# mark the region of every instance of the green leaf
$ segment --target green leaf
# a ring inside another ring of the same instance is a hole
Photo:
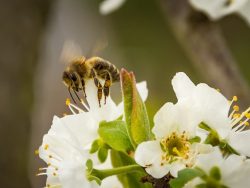
[[[120,151],[127,152],[133,150],[126,128],[126,124],[125,122],[120,120],[115,120],[117,121],[113,121],[109,122],[103,121],[100,123],[98,132],[100,136],[106,144],[107,144],[112,148],[118,151]]]
[[[105,162],[107,158],[108,154],[108,147],[107,149],[104,145],[104,147],[101,147],[98,151],[98,158],[101,163]]]
[[[121,71],[121,85],[123,96],[124,106],[125,118],[127,125],[127,129],[129,137],[134,148],[139,144],[144,141],[150,140],[150,125],[147,112],[145,105],[140,96],[137,90],[136,85],[135,77],[133,73],[130,73],[123,69]]]
[[[196,177],[200,177],[204,175],[204,174],[201,170],[195,169],[185,168],[187,169],[184,169],[178,172],[178,177],[175,179],[170,180],[170,184],[172,188],[181,188],[188,182]]]
[[[142,183],[141,180],[142,177],[146,176],[146,174],[143,170],[140,172],[136,172],[125,174],[118,175],[118,178],[125,188],[150,188],[152,187],[151,184],[147,183]],[[115,167],[119,167],[129,165],[136,164],[134,160],[135,159],[133,159],[124,153],[113,150],[111,150],[111,155],[112,165]]]

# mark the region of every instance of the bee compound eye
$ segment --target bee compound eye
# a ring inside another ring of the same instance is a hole
[[[77,81],[77,78],[75,74],[70,74],[70,77],[74,82]]]

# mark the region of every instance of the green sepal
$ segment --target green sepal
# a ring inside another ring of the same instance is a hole
[[[126,128],[126,124],[124,121],[120,120],[115,120],[117,121],[105,122],[107,121],[102,121],[99,125],[99,129],[98,131],[99,135],[105,143],[109,145],[112,148],[118,151],[127,152],[128,152],[134,149],[130,141]]]
[[[100,141],[101,140],[98,139],[94,140],[91,146],[91,148],[89,152],[92,154],[98,151],[100,147]]]
[[[99,161],[102,163],[106,161],[108,154],[108,146],[107,148],[104,144],[104,146],[100,147],[97,154],[98,156]]]
[[[91,172],[93,168],[93,161],[90,159],[89,158],[86,162],[86,166],[88,171]]]
[[[199,136],[196,136],[190,139],[189,140],[189,141],[191,144],[196,143],[200,143],[201,139]]]
[[[218,182],[221,178],[221,173],[219,168],[215,166],[211,168],[209,174],[209,176],[213,179],[217,180]]]
[[[150,130],[150,125],[148,116],[147,111],[145,105],[140,96],[137,90],[136,85],[135,77],[133,73],[129,73],[124,69],[122,69],[120,74],[121,76],[121,85],[123,97],[124,105],[125,118],[127,125],[127,131],[131,142],[134,148],[139,144],[144,141],[146,141],[150,140],[151,135]]]

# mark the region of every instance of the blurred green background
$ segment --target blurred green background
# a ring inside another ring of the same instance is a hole
[[[108,41],[108,46],[97,54],[113,63],[119,68],[123,67],[135,73],[137,81],[147,80],[149,92],[147,106],[151,121],[156,111],[167,101],[176,101],[171,84],[171,79],[177,71],[185,71],[195,83],[204,82],[204,79],[183,51],[182,47],[175,38],[171,26],[167,22],[160,3],[156,0],[141,1],[137,0],[129,0],[118,10],[106,16],[100,15],[98,8],[101,1],[97,0],[62,0],[58,1],[38,0],[13,1],[1,2],[0,11],[0,38],[1,88],[0,97],[2,106],[0,118],[1,122],[0,127],[0,177],[1,187],[10,188],[16,188],[41,187],[45,185],[45,178],[35,176],[39,167],[44,166],[41,160],[34,155],[34,150],[38,148],[42,141],[42,137],[48,130],[54,115],[61,116],[66,111],[65,100],[68,96],[66,89],[61,82],[61,74],[65,66],[59,62],[63,44],[67,40],[73,40],[81,46],[84,54],[88,53],[98,42],[104,40]],[[245,79],[250,83],[250,29],[244,21],[236,15],[230,15],[218,21],[230,50],[237,62],[238,68]],[[112,94],[117,102],[121,100],[118,83],[112,90]]]

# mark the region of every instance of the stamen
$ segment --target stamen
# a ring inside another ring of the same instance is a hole
[[[242,113],[241,114],[239,118],[238,116],[238,118],[233,120],[232,125],[233,126],[234,126],[241,121],[244,116],[249,117],[248,113],[249,114],[248,112],[250,111],[250,106],[249,108]]]
[[[37,150],[39,149],[35,150],[34,154],[35,152],[35,155],[39,155],[39,150]]]
[[[238,99],[238,97],[237,96],[233,96],[233,99],[232,99],[235,103]]]
[[[73,114],[76,114],[84,112],[82,109],[75,105],[71,103],[69,98],[66,99],[66,104],[69,108]],[[78,112],[78,113],[75,111],[76,109]]]
[[[239,106],[238,105],[234,105],[233,107],[234,111],[237,111],[235,112],[239,111]]]
[[[82,98],[80,102],[84,107],[88,112],[90,110],[88,106],[84,103],[83,99]]]
[[[48,144],[45,144],[44,149],[47,150],[48,150],[49,146]]]

